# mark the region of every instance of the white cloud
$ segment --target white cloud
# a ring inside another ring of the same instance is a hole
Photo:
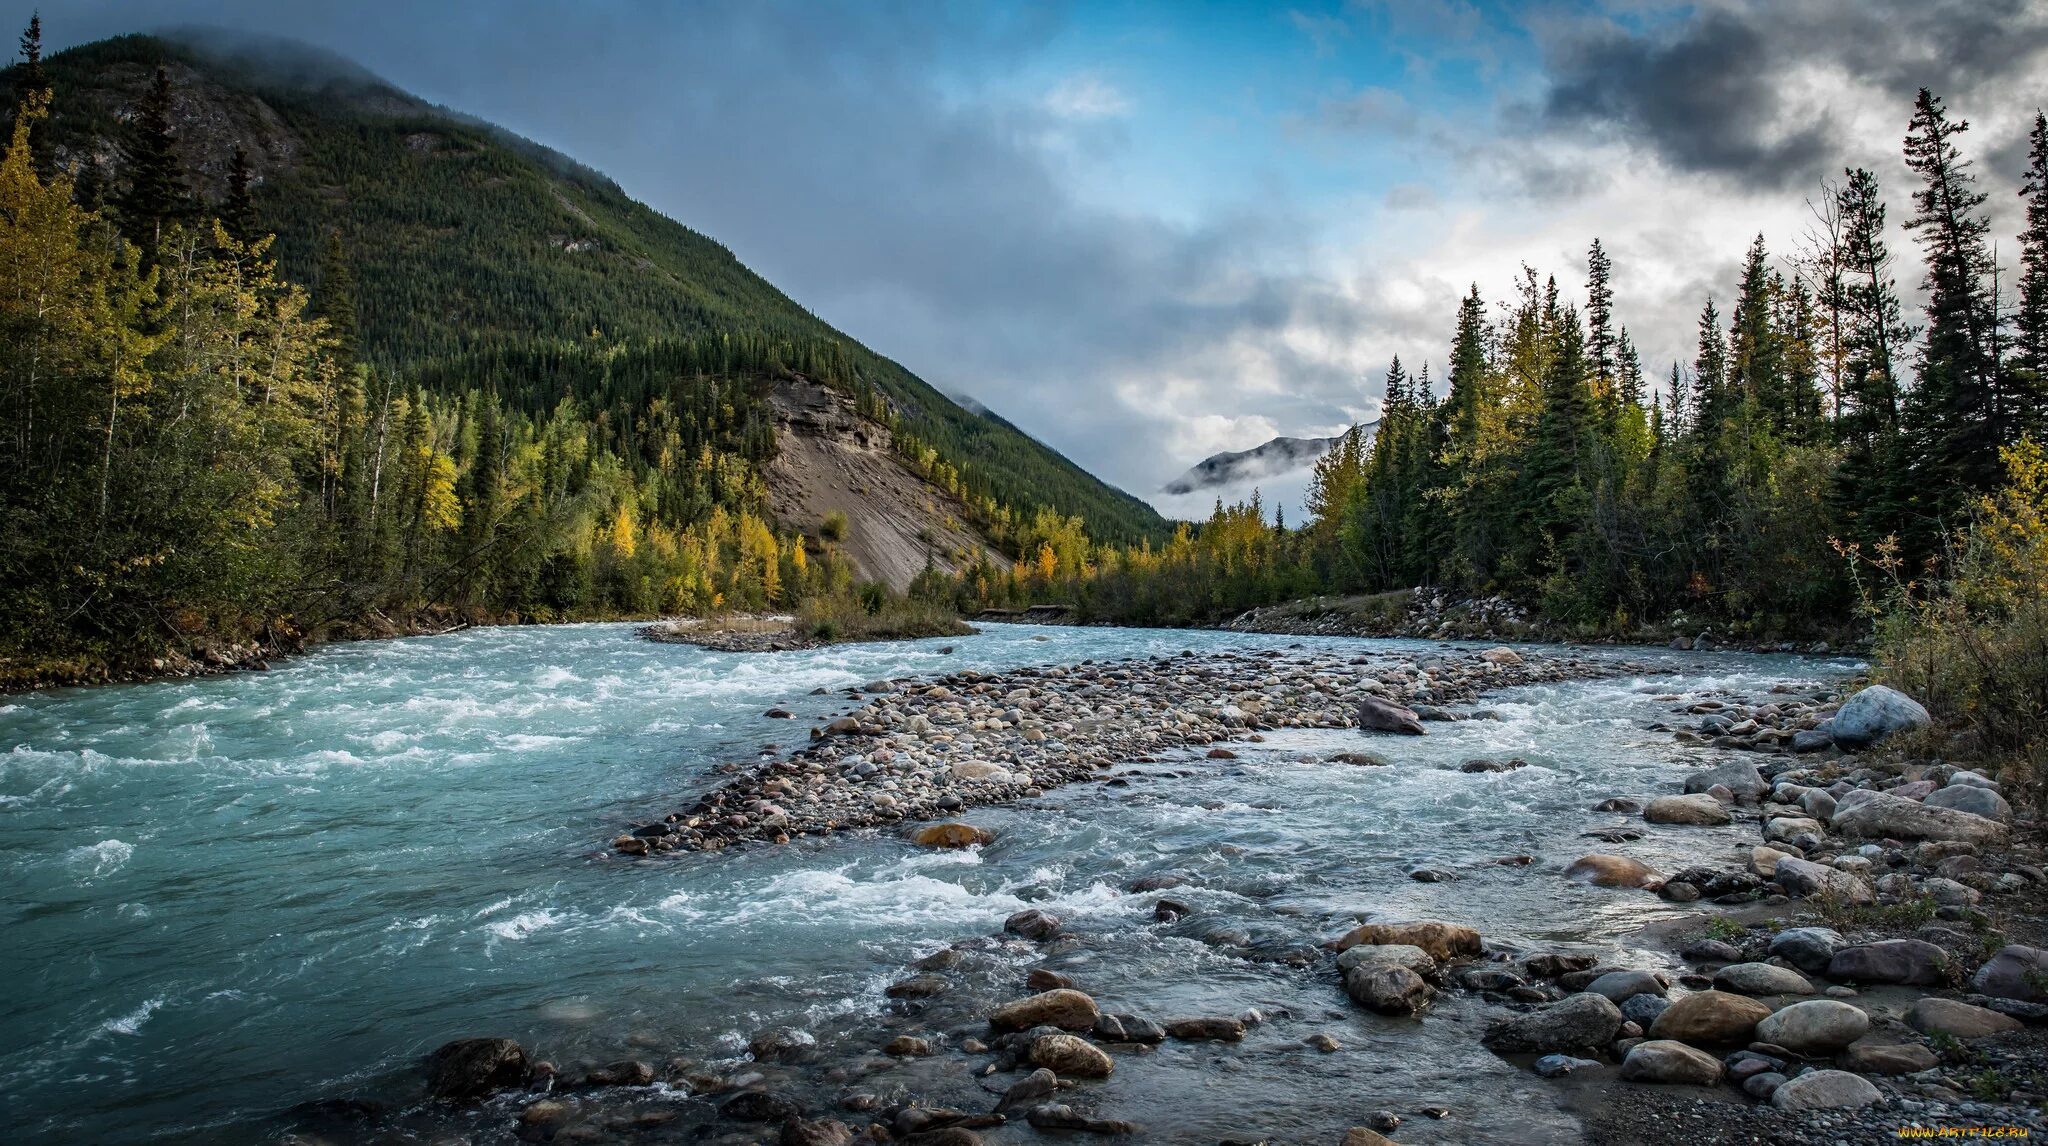
[[[1046,93],[1042,104],[1049,113],[1065,119],[1087,120],[1120,117],[1131,111],[1131,100],[1121,89],[1097,75],[1085,73],[1067,77]]]

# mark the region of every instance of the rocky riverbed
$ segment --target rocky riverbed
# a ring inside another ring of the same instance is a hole
[[[783,757],[727,768],[732,777],[698,802],[618,836],[613,847],[630,855],[721,848],[744,841],[788,842],[791,838],[947,816],[971,807],[1042,795],[1047,789],[1096,776],[1118,763],[1276,729],[1361,727],[1420,736],[1426,723],[1489,718],[1474,702],[1493,690],[1646,670],[1642,663],[1555,652],[1526,654],[1502,648],[1369,657],[1305,649],[1181,656],[870,682],[847,697],[865,703],[808,731],[812,745]],[[979,841],[971,828],[956,825],[922,833],[931,840],[962,847]],[[1350,762],[1370,767],[1375,755],[1361,749]],[[769,718],[794,718],[788,708],[774,708]],[[1209,758],[1231,760],[1236,754],[1221,748]]]
[[[633,875],[779,856],[826,857],[869,840],[890,844],[912,872],[1022,848],[1091,792],[1128,793],[1126,809],[1063,841],[1129,828],[1142,810],[1239,824],[1191,850],[1155,854],[1137,839],[1092,855],[1108,883],[1052,895],[1049,874],[1029,870],[1007,915],[904,957],[851,1009],[786,979],[753,985],[735,964],[735,989],[819,1001],[717,1040],[666,1027],[630,1036],[623,1057],[563,1060],[505,1039],[458,1040],[427,1060],[429,1103],[473,1140],[1006,1143],[1103,1138],[1163,1142],[1382,1143],[1776,1143],[1897,1141],[1900,1127],[2013,1127],[2042,1134],[2048,959],[2039,837],[1995,778],[1899,747],[1926,719],[1910,699],[1825,676],[1781,679],[1561,650],[1271,647],[890,678],[763,712],[767,726],[800,709],[818,716],[805,747],[728,767],[700,800],[615,840]],[[1438,794],[1384,804],[1390,817],[1453,801],[1439,833],[1545,791],[1541,829],[1404,854],[1391,878],[1359,884],[1347,856],[1382,846],[1354,776]],[[1540,735],[1566,713],[1548,702],[1614,676],[1605,714],[1572,715],[1570,739]],[[1648,767],[1571,771],[1572,742],[1606,759],[1622,745]],[[306,1134],[353,1116],[349,1110],[308,1108]],[[856,888],[812,881],[819,910]],[[1233,805],[1234,786],[1267,794]]]

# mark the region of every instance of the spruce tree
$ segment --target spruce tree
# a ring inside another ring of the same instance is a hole
[[[1731,325],[1728,356],[1729,382],[1735,400],[1755,409],[1773,426],[1781,426],[1784,420],[1784,406],[1781,353],[1773,323],[1774,289],[1764,239],[1760,233],[1747,251]]]
[[[2012,387],[2014,434],[2029,433],[2038,441],[2048,441],[2048,116],[2038,111],[2030,135],[2029,163],[2021,193],[2026,199],[2025,226],[2021,234],[2021,266],[2013,352]]]
[[[159,66],[130,123],[122,151],[125,186],[117,201],[123,234],[144,252],[146,260],[154,262],[165,230],[189,216],[192,201],[176,151],[172,123],[172,91],[167,71]]]
[[[17,90],[25,93],[48,92],[51,85],[42,63],[42,29],[39,12],[35,12],[19,40],[19,54],[23,66]],[[32,165],[38,176],[47,182],[56,172],[54,144],[47,118],[37,118],[29,124],[29,151]]]
[[[1591,245],[1588,256],[1588,303],[1586,312],[1587,328],[1585,346],[1590,388],[1603,413],[1611,420],[1618,406],[1619,352],[1613,322],[1613,293],[1611,283],[1611,262],[1597,237]]]
[[[1914,195],[1915,213],[1905,224],[1918,238],[1926,256],[1926,334],[1920,351],[1918,383],[1911,398],[1910,455],[1924,525],[1928,528],[1963,507],[1974,493],[1995,486],[2002,475],[1998,454],[2003,421],[1995,355],[1996,317],[1991,289],[1992,263],[1987,244],[1989,220],[1980,212],[1987,195],[1979,190],[1955,141],[1968,127],[1967,121],[1951,120],[1939,97],[1921,88],[1906,141],[1906,162],[1923,182]],[[1923,531],[1919,541],[1931,546],[1933,536]]]
[[[1915,330],[1904,322],[1893,269],[1894,258],[1885,240],[1886,210],[1875,176],[1865,168],[1847,171],[1847,180],[1836,193],[1841,222],[1843,370],[1841,406],[1836,425],[1837,436],[1854,447],[1871,448],[1876,438],[1897,430],[1901,392],[1898,374],[1898,355],[1913,339]]]
[[[359,322],[355,279],[338,229],[330,228],[327,233],[320,264],[317,295],[318,315],[326,320],[338,354],[343,362],[353,362],[358,354]]]
[[[252,195],[253,175],[245,149],[238,144],[233,149],[227,179],[227,193],[220,210],[220,221],[224,229],[237,241],[244,244],[252,243],[262,233],[257,221]]]
[[[1485,306],[1475,283],[1459,305],[1449,369],[1449,387],[1445,415],[1452,448],[1464,457],[1471,457],[1480,449],[1486,412],[1493,399],[1487,392],[1488,371]]]

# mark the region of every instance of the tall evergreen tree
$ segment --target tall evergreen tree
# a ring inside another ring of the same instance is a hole
[[[1783,394],[1783,373],[1781,347],[1773,321],[1775,291],[1763,235],[1759,234],[1747,251],[1731,324],[1728,358],[1729,374],[1727,381],[1734,393],[1733,399],[1756,411],[1767,426],[1782,427],[1787,404]]]
[[[1980,212],[1987,195],[1979,189],[1955,140],[1969,128],[1966,120],[1951,120],[1940,98],[1921,88],[1906,141],[1906,162],[1923,183],[1914,194],[1915,213],[1905,224],[1918,238],[1926,257],[1927,327],[1920,354],[1918,383],[1912,395],[1911,456],[1921,513],[1930,520],[1950,516],[1976,494],[1995,485],[2002,474],[1998,457],[2003,417],[1995,347],[1997,318],[1991,288],[1993,265],[1987,242],[1989,220]]]
[[[2048,441],[2048,116],[2038,111],[2030,133],[2029,161],[2021,193],[2026,199],[2025,226],[2021,234],[2021,264],[2012,369],[2012,392],[2015,435],[2029,433],[2039,441]]]
[[[42,63],[42,29],[39,12],[34,12],[19,41],[19,55],[23,65],[18,90],[25,92],[48,92],[51,85]],[[29,147],[32,166],[38,175],[47,181],[56,173],[53,136],[46,118],[38,118],[30,121]]]
[[[342,362],[353,362],[358,354],[359,322],[355,276],[337,227],[327,230],[320,263],[317,295],[318,314],[326,320]]]
[[[143,251],[146,259],[155,260],[165,229],[189,217],[192,199],[176,151],[172,120],[173,108],[171,83],[166,69],[158,67],[150,87],[135,110],[122,148],[124,188],[117,201],[122,232]]]
[[[1611,282],[1612,263],[1597,237],[1591,245],[1588,256],[1588,303],[1586,313],[1586,353],[1589,385],[1594,398],[1605,415],[1611,420],[1618,406],[1620,355],[1613,319],[1613,292]]]
[[[237,143],[232,152],[227,178],[227,193],[220,210],[220,221],[229,234],[242,244],[252,243],[262,233],[256,217],[252,191],[253,175],[246,150]]]

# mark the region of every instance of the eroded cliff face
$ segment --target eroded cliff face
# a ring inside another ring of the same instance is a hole
[[[967,523],[965,505],[955,497],[922,479],[895,455],[890,431],[857,413],[850,398],[805,378],[775,381],[768,396],[775,413],[777,455],[766,470],[770,509],[785,527],[799,529],[818,544],[833,544],[854,561],[862,577],[902,590],[929,563],[940,570],[953,571],[972,564],[984,553],[1001,569],[1011,564]],[[820,522],[833,511],[845,514],[849,526],[842,541],[827,543],[820,537]]]

